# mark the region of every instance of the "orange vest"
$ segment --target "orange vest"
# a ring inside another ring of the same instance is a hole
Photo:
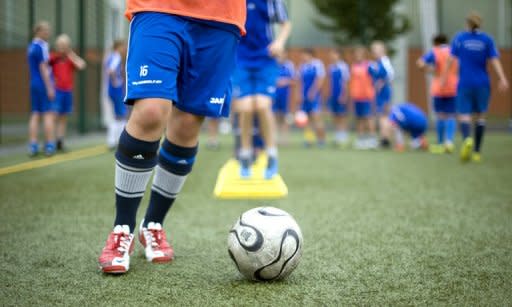
[[[236,25],[244,36],[245,32],[246,6],[246,0],[127,0],[125,15],[130,21],[134,13],[143,11],[160,12],[172,14],[206,20],[216,21]]]
[[[448,59],[450,55],[450,47],[446,46],[439,46],[437,47],[433,47],[433,51],[435,58],[435,71],[431,86],[431,95],[435,97],[452,97],[456,96],[457,91],[458,79],[458,63],[456,62],[452,63],[444,86],[441,86],[441,74],[445,71]]]
[[[375,90],[373,84],[372,78],[368,71],[369,66],[369,62],[364,61],[359,63],[355,63],[351,65],[351,71],[349,87],[350,89],[350,96],[353,101],[370,101],[374,100],[375,94]]]

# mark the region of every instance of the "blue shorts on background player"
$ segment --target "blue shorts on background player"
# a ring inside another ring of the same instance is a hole
[[[428,128],[428,122],[426,114],[418,107],[408,102],[395,105],[390,109],[389,120],[394,131],[396,150],[403,150],[404,146],[404,138],[402,134],[404,132],[410,135],[411,139],[410,145],[412,149],[428,149],[428,144],[425,137],[425,134]],[[386,136],[390,138],[391,136],[391,132],[386,132]]]
[[[265,143],[268,159],[265,171],[264,178],[269,179],[273,178],[278,172],[278,155],[276,131],[270,127],[275,127],[272,106],[273,99],[276,93],[276,82],[279,75],[279,68],[275,58],[283,52],[285,43],[289,36],[291,29],[291,24],[288,18],[286,7],[283,0],[246,0],[247,19],[246,23],[247,35],[241,38],[238,50],[237,66],[233,75],[233,91],[236,98],[234,110],[239,114],[241,133],[240,167],[240,177],[247,180],[252,176],[250,166],[253,152],[250,138],[251,134],[250,128],[253,123],[253,117],[257,116],[261,124],[260,128],[265,130],[262,134],[265,138]],[[279,24],[280,29],[275,39],[272,31],[274,24]],[[285,104],[280,106],[285,109]]]
[[[308,115],[316,135],[318,146],[323,147],[325,144],[325,129],[323,121],[319,113],[321,109],[321,90],[325,77],[325,71],[324,64],[318,59],[314,57],[314,51],[311,49],[303,49],[301,52],[301,58],[302,64],[300,67],[299,73],[302,84],[302,103],[301,110]],[[311,142],[307,137],[307,132],[306,130],[305,139],[305,144],[309,147]]]
[[[499,60],[499,55],[492,37],[480,30],[482,19],[477,13],[471,13],[466,19],[467,30],[459,33],[453,39],[451,45],[451,53],[452,57],[449,58],[446,70],[442,77],[442,83],[446,83],[448,79],[448,71],[453,61],[453,57],[458,59],[459,69],[459,80],[457,96],[457,111],[459,119],[460,129],[464,142],[460,152],[460,157],[463,162],[469,161],[471,159],[476,162],[480,161],[480,151],[485,129],[485,113],[487,112],[490,95],[490,80],[486,65],[490,61],[499,78],[499,82],[498,86],[502,90],[508,89],[508,81],[504,74],[503,69]],[[470,135],[472,113],[478,116],[474,132],[474,142]]]
[[[49,156],[55,154],[54,121],[52,112],[53,108],[52,102],[55,95],[55,91],[51,73],[51,69],[48,64],[49,60],[49,48],[47,42],[50,36],[50,27],[48,23],[43,21],[38,23],[34,28],[34,37],[27,49],[27,57],[30,75],[30,86],[31,114],[29,124],[29,156],[36,156],[39,152],[38,136],[41,117],[43,117],[45,136],[45,154]]]

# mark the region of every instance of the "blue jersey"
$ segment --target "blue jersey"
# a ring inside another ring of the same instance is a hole
[[[451,54],[459,59],[459,88],[484,87],[490,87],[490,82],[487,70],[487,60],[493,58],[498,57],[499,55],[494,42],[490,36],[483,32],[478,31],[474,32],[463,31],[457,34],[454,38],[451,45]]]
[[[308,93],[311,88],[316,80],[325,76],[325,71],[323,63],[317,59],[312,59],[310,62],[302,64],[300,68],[300,74],[302,82],[303,93],[303,97],[308,101]],[[317,99],[319,98],[320,92],[319,90]]]
[[[107,73],[108,79],[108,84],[109,90],[117,90],[122,89],[124,85],[124,81],[122,73],[121,56],[117,51],[110,53],[105,62],[105,69]],[[113,71],[114,77],[110,76]]]
[[[339,61],[329,66],[330,82],[330,90],[331,88],[330,95],[331,99],[338,99],[345,89],[343,87],[345,83],[349,80],[350,76],[348,65],[343,61]]]
[[[27,53],[30,75],[30,87],[40,88],[44,89],[45,87],[44,81],[41,74],[40,68],[40,64],[44,63],[49,61],[48,43],[41,39],[35,38],[30,44],[27,49]]]
[[[288,20],[287,12],[284,4],[282,0],[247,0],[247,16],[246,25],[247,35],[241,38],[238,50],[238,66],[248,68],[256,68],[269,63],[275,63],[268,50],[269,45],[273,39],[272,25],[275,23],[282,23]]]
[[[290,61],[286,61],[284,62],[279,64],[279,70],[278,83],[280,79],[286,79],[290,80],[294,78],[295,72],[294,66],[292,62]],[[279,86],[279,83],[276,90],[276,96],[284,97],[288,97],[290,90],[290,84],[284,85],[286,86]]]
[[[380,81],[384,82],[384,87],[389,87],[391,82],[394,77],[394,70],[388,57],[384,56],[375,62],[370,65],[369,70],[374,82]]]
[[[395,105],[391,109],[389,119],[397,125],[402,129],[409,132],[417,130],[423,128],[427,126],[427,118],[424,112],[418,107],[413,104],[409,103],[403,103]]]

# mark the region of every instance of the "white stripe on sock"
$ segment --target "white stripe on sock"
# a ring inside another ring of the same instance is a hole
[[[124,165],[117,161],[115,169],[115,183],[116,193],[124,197],[130,198],[134,198],[143,196],[147,185],[152,174],[152,169],[137,169],[133,167],[129,167]]]
[[[152,190],[160,194],[165,197],[170,198],[175,198],[176,196],[181,190],[186,180],[187,175],[182,176],[174,174],[168,171],[157,165],[155,171],[155,175],[153,179],[153,183]]]

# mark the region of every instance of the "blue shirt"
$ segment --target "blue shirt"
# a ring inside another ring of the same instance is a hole
[[[451,45],[451,54],[459,59],[459,88],[478,87],[490,87],[490,82],[487,70],[487,60],[489,59],[498,57],[499,55],[493,40],[488,34],[480,31],[472,32],[465,31],[457,34],[454,38]]]
[[[241,38],[238,50],[238,66],[246,68],[256,68],[269,63],[275,63],[268,50],[268,46],[273,40],[272,24],[277,23],[282,23],[288,20],[286,8],[282,0],[247,0],[247,14],[246,27],[247,35]]]
[[[349,80],[350,76],[348,65],[343,61],[339,61],[329,66],[330,82],[330,90],[331,88],[330,95],[331,99],[335,99],[337,100],[345,89],[343,87],[345,83]]]
[[[325,71],[323,63],[317,59],[312,59],[310,62],[302,64],[299,72],[302,80],[303,96],[307,101],[308,98],[308,93],[311,88],[316,80],[325,76]],[[320,94],[320,89],[318,89],[318,99]]]
[[[35,37],[32,41],[28,47],[27,51],[27,55],[29,67],[30,77],[30,86],[44,89],[45,87],[44,81],[41,74],[40,68],[40,64],[49,61],[48,43],[41,39]]]
[[[281,79],[288,79],[290,80],[294,78],[295,72],[294,66],[292,62],[288,60],[279,64],[279,73],[278,82],[280,78]],[[276,95],[283,97],[287,97],[289,94],[290,90],[290,86],[289,84],[285,86],[277,86],[276,93]]]
[[[402,103],[392,106],[390,113],[389,118],[395,123],[402,129],[406,131],[414,130],[415,128],[424,126],[427,122],[427,118],[424,112],[420,108],[413,104],[409,103]]]
[[[122,73],[121,56],[118,52],[111,52],[107,58],[105,64],[106,74],[107,72],[108,84],[109,90],[118,90],[122,89],[124,85],[124,81]],[[114,77],[113,79],[109,73],[114,72]]]
[[[392,81],[394,77],[394,70],[388,57],[384,56],[369,66],[369,71],[375,84],[375,82],[379,81],[383,81],[384,85],[381,91],[385,88],[390,86]]]

